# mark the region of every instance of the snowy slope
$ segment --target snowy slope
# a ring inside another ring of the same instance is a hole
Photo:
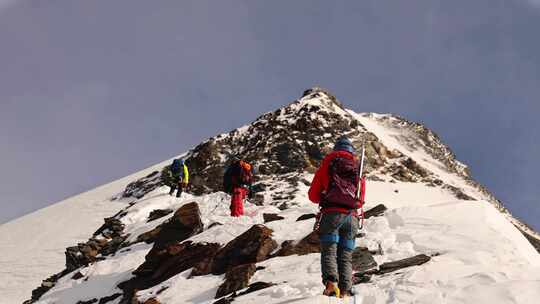
[[[86,240],[103,222],[103,218],[111,216],[126,206],[128,202],[110,201],[112,197],[121,192],[130,181],[142,177],[165,164],[159,164],[95,189],[70,198],[7,223],[0,225],[0,247],[2,251],[0,259],[0,304],[21,303],[28,298],[32,290],[41,283],[43,279],[58,271],[64,267],[65,260],[64,255],[65,248]]]
[[[269,160],[262,165],[275,166],[273,148],[284,144],[284,139],[276,130],[289,134],[288,140],[299,142],[328,139],[327,146],[335,136],[327,132],[343,121],[351,122],[351,136],[359,142],[376,141],[394,155],[368,164],[367,209],[382,202],[389,209],[383,216],[366,219],[364,237],[357,238],[357,245],[383,253],[373,256],[378,264],[423,254],[433,257],[428,263],[372,278],[370,282],[356,285],[355,303],[537,303],[540,298],[540,256],[514,224],[519,223],[484,189],[469,178],[466,166],[453,159],[451,152],[438,142],[424,146],[417,132],[400,126],[401,120],[390,115],[358,114],[345,109],[324,91],[311,90],[298,101],[283,109],[262,116],[252,124],[209,140],[217,152],[209,154],[217,161],[225,161],[226,157],[219,149],[235,149],[237,153],[265,154]],[[307,200],[307,182],[313,177],[311,169],[278,173],[268,170],[261,172],[260,184],[268,184],[259,194],[264,198],[264,205],[246,204],[246,217],[232,218],[228,216],[228,195],[203,186],[197,195],[186,194],[180,199],[169,197],[165,186],[152,187],[139,198],[129,197],[114,200],[127,184],[167,165],[168,160],[151,168],[45,209],[0,227],[0,248],[8,255],[0,256],[0,303],[19,303],[30,298],[30,292],[43,279],[64,267],[64,248],[85,240],[101,225],[103,217],[111,216],[121,209],[126,212],[121,218],[128,243],[135,241],[140,234],[151,230],[170,219],[172,214],[147,223],[150,212],[156,209],[176,209],[188,203],[198,202],[205,231],[188,239],[196,243],[211,242],[225,245],[255,224],[263,224],[263,213],[276,213],[285,219],[264,224],[273,231],[272,238],[279,244],[287,240],[300,240],[311,232],[314,220],[295,221],[302,215],[316,213],[318,208]],[[120,297],[105,301],[107,297],[123,293],[116,285],[133,277],[132,273],[144,261],[153,244],[138,243],[121,249],[115,254],[65,275],[35,303],[47,304],[96,303],[121,303]],[[274,257],[256,264],[259,268],[249,282],[270,282],[276,285],[236,298],[233,303],[329,303],[321,297],[319,253],[298,256]],[[191,303],[214,303],[217,289],[224,279],[223,275],[207,275],[190,278],[191,270],[187,270],[155,286],[136,292],[139,303],[156,299],[162,304]],[[297,132],[291,127],[308,123],[323,129],[318,138],[296,138]],[[240,150],[257,142],[262,129],[265,143],[259,150]],[[195,158],[206,150],[196,149],[184,155]],[[413,159],[415,164],[410,170],[402,165],[406,159]],[[231,138],[242,143],[242,147],[231,146]],[[205,171],[215,174],[212,167],[204,167]],[[30,245],[25,241],[32,235]],[[405,182],[399,172],[407,176]]]
[[[496,208],[486,202],[455,201],[446,193],[423,191],[424,201],[410,201],[412,206],[403,208],[403,199],[421,190],[406,184],[387,185],[375,182],[367,197],[368,201],[382,201],[393,209],[384,216],[366,222],[366,239],[359,239],[359,243],[375,249],[380,245],[385,254],[376,258],[379,263],[405,258],[419,253],[440,254],[428,264],[406,270],[402,274],[382,277],[373,283],[356,286],[358,303],[534,303],[540,295],[540,256],[519,232]],[[279,285],[237,299],[234,303],[253,303],[260,301],[267,303],[282,303],[286,300],[296,299],[293,303],[317,303],[321,289],[319,258],[318,254],[271,259],[258,264],[267,268],[256,273],[252,281],[274,282]],[[80,271],[90,280],[72,280],[70,275],[65,277],[37,303],[75,303],[79,300],[87,300],[109,296],[119,291],[114,285],[131,278],[130,272],[143,262],[150,245],[136,245],[128,252],[122,252],[115,257],[92,265]],[[273,207],[248,206],[247,211],[251,216],[239,219],[229,218],[225,194],[208,195],[196,198],[186,197],[183,201],[166,196],[167,189],[163,187],[148,195],[153,198],[148,200],[129,216],[128,231],[140,230],[148,213],[144,211],[151,205],[175,207],[194,200],[200,204],[205,225],[218,221],[224,224],[191,238],[198,242],[217,242],[225,244],[254,224],[263,222],[262,213],[278,211]],[[138,292],[141,302],[156,296],[157,291],[168,288],[156,297],[161,303],[212,303],[216,290],[224,277],[210,275],[188,279],[189,270],[153,288]],[[315,211],[314,206],[306,201],[302,207],[286,210],[279,213],[285,220],[268,223],[278,243],[287,239],[299,239],[308,234],[313,224],[313,220],[294,222],[300,215]],[[394,195],[396,189],[403,195]]]

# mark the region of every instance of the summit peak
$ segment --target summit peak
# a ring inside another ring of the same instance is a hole
[[[323,106],[330,107],[336,106],[343,110],[344,108],[342,103],[331,93],[328,90],[318,86],[315,86],[311,88],[304,91],[301,98],[298,101],[301,103],[308,103],[313,104],[318,103]]]

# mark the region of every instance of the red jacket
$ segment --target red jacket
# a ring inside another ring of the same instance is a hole
[[[351,159],[355,159],[355,156],[351,153],[344,151],[333,151],[324,158],[319,168],[315,174],[308,193],[309,198],[313,203],[318,204],[320,203],[323,195],[328,189],[330,181],[329,167],[333,159],[338,157]],[[351,211],[349,209],[343,208],[336,207],[334,208],[325,208],[322,212],[338,212],[347,213]],[[361,186],[361,192],[360,199],[361,205],[363,204],[365,192],[365,181],[362,177]]]

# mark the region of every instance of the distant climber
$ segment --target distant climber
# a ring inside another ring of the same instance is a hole
[[[182,192],[187,188],[189,181],[189,172],[188,168],[183,159],[174,159],[170,167],[170,178],[171,182],[170,185],[171,189],[170,190],[169,195],[173,196],[176,189],[178,189],[177,192],[176,197],[181,197]]]
[[[251,164],[244,160],[239,159],[235,159],[225,172],[223,182],[224,191],[231,194],[231,207],[230,205],[231,216],[236,217],[242,216],[244,214],[244,210],[243,206],[246,196],[251,196],[252,192],[251,188],[253,180],[254,167]]]
[[[333,151],[325,157],[315,175],[308,193],[310,201],[320,205],[320,213],[316,224],[321,242],[321,263],[322,279],[325,286],[324,295],[342,297],[352,295],[352,253],[355,247],[355,241],[359,225],[359,218],[358,209],[362,207],[365,190],[365,181],[361,176],[360,163],[354,154],[354,148],[350,140],[342,136],[335,144]]]

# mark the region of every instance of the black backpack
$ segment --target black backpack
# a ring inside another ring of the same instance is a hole
[[[239,161],[237,161],[228,166],[224,174],[223,183],[223,188],[225,192],[231,194],[233,190],[234,186],[233,180],[234,176],[238,176],[240,169]]]
[[[243,185],[247,185],[251,184],[253,176],[251,171],[246,170],[241,164],[242,160],[238,160],[231,164],[226,170],[224,174],[223,183],[223,188],[225,192],[231,194],[235,186]]]

